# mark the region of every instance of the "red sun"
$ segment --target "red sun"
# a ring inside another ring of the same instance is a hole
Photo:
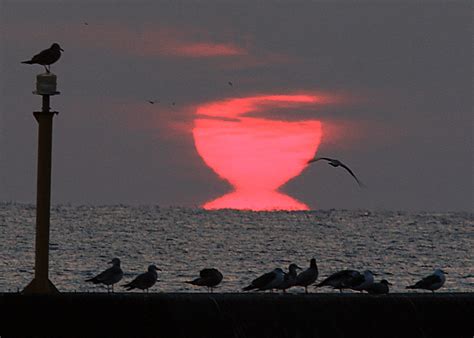
[[[223,100],[198,106],[197,112],[201,117],[194,120],[193,135],[196,149],[206,164],[216,172],[219,177],[228,181],[235,190],[230,193],[202,205],[206,209],[221,209],[225,208],[259,210],[309,210],[308,206],[278,191],[281,186],[302,172],[307,165],[307,161],[314,156],[321,141],[322,133],[320,122],[311,120],[292,122],[242,116],[250,112],[263,111],[267,108],[283,108],[291,112],[303,104],[313,104],[318,102],[318,97],[309,95],[269,95]],[[210,115],[214,118],[205,118]]]

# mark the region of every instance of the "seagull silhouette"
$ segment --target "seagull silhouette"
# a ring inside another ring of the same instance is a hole
[[[228,83],[229,86],[233,86],[233,84],[230,80]]]
[[[336,159],[333,159],[325,157],[317,157],[313,159],[312,159],[307,162],[309,164],[317,161],[322,160],[328,161],[328,164],[334,167],[336,167],[340,166],[347,170],[350,174],[357,182],[360,187],[365,187],[363,183],[359,180],[349,167],[344,164],[340,161]]]
[[[65,51],[57,43],[53,43],[49,49],[46,49],[35,55],[30,60],[21,62],[25,64],[39,64],[44,66],[47,73],[50,73],[50,65],[58,61],[61,56],[61,51]]]

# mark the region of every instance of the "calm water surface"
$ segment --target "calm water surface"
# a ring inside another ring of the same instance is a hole
[[[227,210],[217,211],[205,211],[200,209],[120,206],[76,206],[58,205],[51,209],[50,278],[61,291],[101,291],[105,289],[87,284],[83,280],[103,270],[111,258],[120,257],[125,274],[123,283],[144,271],[149,264],[154,263],[164,271],[159,274],[160,281],[151,291],[202,291],[182,282],[196,276],[199,270],[206,267],[217,267],[225,276],[219,291],[224,292],[237,292],[258,275],[277,267],[286,268],[291,261],[306,267],[313,256],[317,259],[321,278],[340,269],[369,269],[378,274],[377,279],[385,278],[394,284],[392,292],[403,292],[405,286],[439,267],[449,272],[444,291],[474,291],[474,222],[472,213],[440,213],[378,212],[337,210],[298,212],[252,212]],[[15,291],[26,286],[34,275],[34,247],[35,205],[0,203],[0,292]],[[292,292],[303,292],[298,287]]]

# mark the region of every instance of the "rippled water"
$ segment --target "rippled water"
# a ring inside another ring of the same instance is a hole
[[[291,261],[306,267],[311,257],[317,258],[321,278],[340,269],[348,268],[372,270],[378,274],[377,278],[385,278],[394,284],[392,291],[404,291],[404,286],[440,267],[449,273],[444,291],[474,291],[474,222],[472,213],[427,213],[351,211],[339,210],[300,212],[247,212],[227,210],[217,211],[205,211],[200,209],[115,206],[73,206],[59,205],[51,209],[50,278],[61,291],[103,291],[102,288],[89,285],[83,280],[105,269],[110,258],[120,257],[125,274],[124,282],[146,269],[148,264],[154,263],[164,271],[158,275],[161,282],[154,286],[153,291],[202,291],[182,282],[195,276],[204,267],[217,267],[224,275],[224,280],[219,290],[225,292],[238,291],[257,275],[277,267],[286,267]],[[34,246],[35,206],[23,204],[0,203],[0,292],[21,290],[32,279],[34,270]],[[293,292],[303,291],[297,288]]]

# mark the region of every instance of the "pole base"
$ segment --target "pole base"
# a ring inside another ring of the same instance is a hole
[[[25,288],[22,292],[24,294],[53,294],[60,293],[59,291],[49,279],[41,280],[34,278]]]

